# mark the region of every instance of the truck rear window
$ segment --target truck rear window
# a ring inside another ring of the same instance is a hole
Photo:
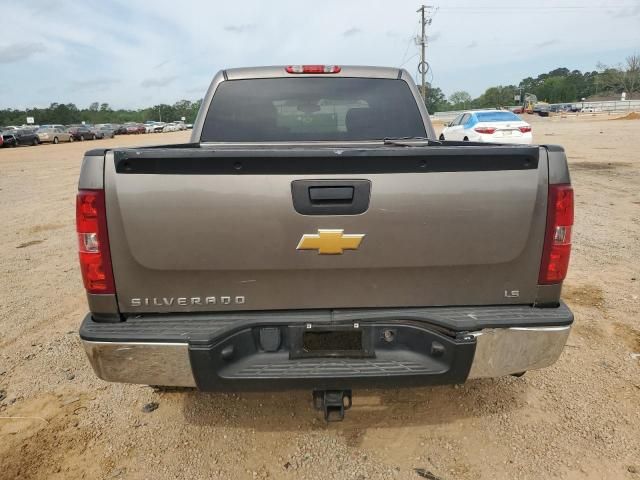
[[[426,136],[425,128],[413,95],[407,83],[403,80],[356,78],[302,78],[253,79],[225,81],[220,84],[215,92],[203,126],[201,142],[284,142],[307,141],[350,141],[382,139],[386,137],[403,137]]]

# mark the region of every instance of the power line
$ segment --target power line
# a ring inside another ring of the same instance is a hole
[[[494,4],[481,6],[461,6],[449,5],[440,7],[441,10],[498,10],[515,10],[519,11],[524,10],[561,10],[565,9],[572,10],[606,10],[612,8],[623,8],[636,7],[640,4],[638,2],[624,3],[614,3],[608,2],[604,4],[594,5],[514,5],[513,3],[503,4]]]
[[[402,57],[401,63],[400,66],[402,66],[409,61],[406,59],[410,44],[414,41],[417,33],[417,27],[418,29],[417,25],[412,34],[411,37],[408,38],[405,51]],[[409,58],[412,58],[416,55],[413,56]]]
[[[417,56],[418,56],[418,53],[416,53],[414,54],[408,58],[403,63],[398,66],[401,67],[402,67],[407,63],[413,59]]]
[[[426,74],[429,68],[429,66],[426,60],[426,48],[427,44],[426,27],[432,24],[433,16],[437,10],[436,6],[422,5],[417,11],[421,14],[420,22],[421,26],[421,35],[416,39],[418,44],[420,47],[420,61],[418,65],[418,71],[421,75],[421,93],[424,100],[426,97]]]
[[[520,7],[516,8],[507,6],[501,7],[440,7],[443,12],[461,13],[468,14],[482,14],[509,13],[529,12],[542,14],[552,12],[558,13],[563,12],[598,11],[603,12],[615,9],[637,8],[639,4],[633,5],[610,5],[608,4],[603,6],[583,7]]]

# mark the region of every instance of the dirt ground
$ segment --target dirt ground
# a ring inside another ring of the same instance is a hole
[[[309,391],[241,395],[203,394],[190,390],[156,392],[151,387],[105,383],[94,376],[79,342],[77,328],[87,308],[77,264],[74,219],[74,200],[82,152],[91,147],[178,142],[188,139],[187,132],[121,137],[112,140],[0,150],[0,479],[163,479],[168,478],[389,479],[640,479],[640,122],[589,118],[528,118],[533,124],[535,142],[563,144],[568,152],[577,204],[572,263],[563,294],[577,320],[563,355],[554,367],[521,376],[469,382],[463,386],[380,391],[354,391],[354,406],[343,423],[326,425],[312,408]],[[159,407],[148,414],[141,409],[152,401]]]

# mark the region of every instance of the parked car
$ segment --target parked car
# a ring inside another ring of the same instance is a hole
[[[515,375],[552,365],[561,354],[571,330],[573,315],[560,296],[570,258],[574,203],[566,156],[561,146],[440,144],[410,72],[399,68],[321,66],[317,65],[232,69],[218,72],[209,89],[188,145],[89,151],[82,162],[76,211],[80,267],[89,307],[78,334],[97,376],[108,381],[197,388],[206,391],[312,389],[314,404],[328,420],[340,420],[351,405],[352,388],[461,384],[468,379]],[[199,143],[235,143],[234,147],[215,150],[219,161],[209,161],[213,152]],[[402,391],[410,401],[420,401],[413,390]],[[286,112],[276,111],[275,102],[287,105]],[[490,398],[492,385],[499,384],[486,383],[482,386]],[[275,158],[271,143],[280,145]],[[516,116],[502,110],[491,114]]]
[[[39,144],[39,140],[35,130],[33,129],[24,129],[20,129],[10,130],[9,132],[15,137],[16,141],[16,145],[35,145]]]
[[[54,144],[58,144],[60,142],[73,142],[73,136],[68,132],[61,128],[57,127],[40,127],[36,132],[38,138],[41,143],[45,143],[50,142]]]
[[[102,130],[97,126],[88,126],[89,129],[95,136],[94,140],[95,139],[102,139],[104,138],[104,134]]]
[[[522,106],[515,106],[511,108],[510,107],[510,111],[515,114],[520,114],[524,113],[524,107]]]
[[[131,123],[125,123],[126,131],[127,134],[135,134],[146,133],[146,129],[144,125],[142,124],[130,122]]]
[[[164,122],[152,121],[148,121],[143,125],[145,125],[146,133],[157,133],[162,132],[165,125],[165,123]]]
[[[139,134],[140,132],[137,125],[135,124],[125,124],[126,132],[128,134]]]
[[[163,122],[153,121],[148,121],[144,124],[146,131],[146,133],[157,133],[162,132],[164,127],[167,124]]]
[[[127,134],[127,129],[125,125],[113,125],[115,135],[122,135]]]
[[[550,109],[548,108],[550,107],[548,103],[544,102],[539,102],[533,105],[533,113],[537,113],[539,116],[544,117],[548,117]]]
[[[99,127],[98,127],[97,131],[101,134],[99,138],[114,138],[115,134],[115,132],[114,128],[110,125],[103,125]]]
[[[4,147],[16,147],[18,144],[16,137],[13,130],[4,130],[6,131],[2,131],[1,135],[3,140],[2,145]]]
[[[4,142],[3,137],[4,136],[0,135],[0,148],[3,147]]]
[[[531,126],[516,115],[510,111],[492,110],[485,111],[469,111],[461,114],[443,130],[440,136],[440,140],[474,141],[479,142],[527,144],[532,142]]]
[[[73,126],[66,131],[69,132],[75,141],[76,140],[82,141],[89,140],[95,140],[97,137],[96,133],[91,131],[88,127],[84,126]]]
[[[166,124],[165,124],[162,131],[165,132],[174,132],[179,130],[179,128],[176,124],[172,123],[168,123]]]

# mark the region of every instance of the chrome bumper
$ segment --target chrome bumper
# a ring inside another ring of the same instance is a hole
[[[97,342],[82,340],[86,352],[97,376],[106,381],[152,385],[192,387],[196,386],[190,363],[188,347],[188,343],[173,343]]]
[[[83,340],[83,345],[97,377],[107,381],[165,386],[196,387],[190,363],[188,343],[98,342]],[[486,329],[472,333],[477,343],[474,357],[468,379],[477,378],[497,377],[551,366],[559,358],[570,332],[570,326],[556,327],[506,328]]]
[[[498,377],[546,367],[552,365],[560,356],[569,335],[571,326],[559,326],[557,327],[545,327],[490,329],[486,329],[473,333],[477,342],[473,363],[468,378],[479,378]]]

